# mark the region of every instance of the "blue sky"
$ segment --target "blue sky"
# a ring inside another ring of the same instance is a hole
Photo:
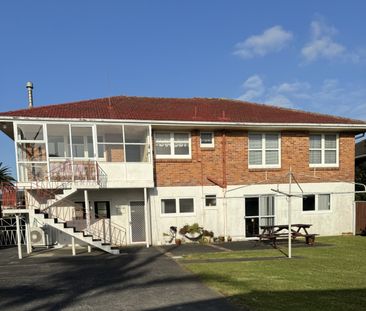
[[[176,97],[205,97],[240,98],[245,100],[338,115],[366,120],[366,41],[364,33],[366,26],[366,2],[361,0],[335,1],[283,1],[199,1],[195,0],[177,1],[90,1],[2,1],[0,5],[0,112],[27,107],[25,83],[33,80],[35,106],[117,95]],[[2,134],[0,140],[3,151],[0,160],[14,168],[14,148],[12,142]]]

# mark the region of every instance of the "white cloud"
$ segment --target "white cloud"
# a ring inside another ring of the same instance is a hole
[[[336,79],[325,79],[318,85],[313,85],[308,82],[301,81],[287,82],[269,86],[265,86],[265,81],[258,75],[253,75],[246,80],[242,85],[244,92],[238,99],[268,104],[289,108],[295,108],[315,112],[338,115],[340,116],[366,120],[366,87],[362,85],[349,84],[341,85],[340,81]]]
[[[355,52],[350,52],[347,47],[335,41],[334,37],[338,34],[338,30],[335,27],[327,25],[321,18],[312,21],[310,25],[311,31],[311,38],[309,42],[302,48],[301,52],[302,56],[307,62],[311,62],[315,61],[319,59],[331,59],[340,58],[346,61],[350,61],[356,63],[360,61],[360,56]]]
[[[243,85],[244,93],[240,96],[239,100],[249,101],[254,100],[262,95],[264,91],[264,88],[263,81],[259,75],[254,75],[250,77],[243,83]]]
[[[257,56],[263,56],[271,52],[277,52],[284,48],[288,42],[292,40],[293,36],[291,32],[285,30],[280,26],[277,25],[265,30],[262,34],[258,35],[254,35],[249,37],[244,41],[236,44],[234,54],[239,56],[243,58],[251,58]]]

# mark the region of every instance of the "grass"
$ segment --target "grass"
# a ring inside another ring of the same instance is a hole
[[[187,256],[182,264],[197,275],[209,286],[224,294],[235,304],[246,307],[252,310],[294,310],[298,311],[305,310],[315,311],[320,310],[324,311],[329,310],[364,310],[366,305],[366,238],[357,236],[344,236],[340,237],[331,237],[317,238],[317,242],[328,243],[334,245],[329,247],[310,247],[293,249],[293,256],[302,256],[296,259],[290,259],[218,263],[189,263],[188,259],[227,258],[276,257],[281,255],[280,250],[247,251],[224,253],[198,254]],[[283,251],[287,253],[287,249],[281,247]]]

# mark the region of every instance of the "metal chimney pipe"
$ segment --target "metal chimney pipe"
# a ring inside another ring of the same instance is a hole
[[[28,108],[32,108],[33,106],[33,83],[29,81],[28,83],[27,81],[26,87],[28,91]]]

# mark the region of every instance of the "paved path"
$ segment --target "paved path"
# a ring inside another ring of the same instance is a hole
[[[131,249],[128,254],[115,256],[94,251],[90,254],[84,253],[74,257],[70,256],[70,250],[62,250],[42,252],[37,255],[20,260],[17,259],[16,248],[0,249],[0,311],[15,310],[101,310],[105,311],[122,310],[198,310],[207,311],[221,310],[238,310],[228,304],[222,296],[206,287],[201,283],[190,273],[182,268],[174,261],[163,254],[156,248]]]

